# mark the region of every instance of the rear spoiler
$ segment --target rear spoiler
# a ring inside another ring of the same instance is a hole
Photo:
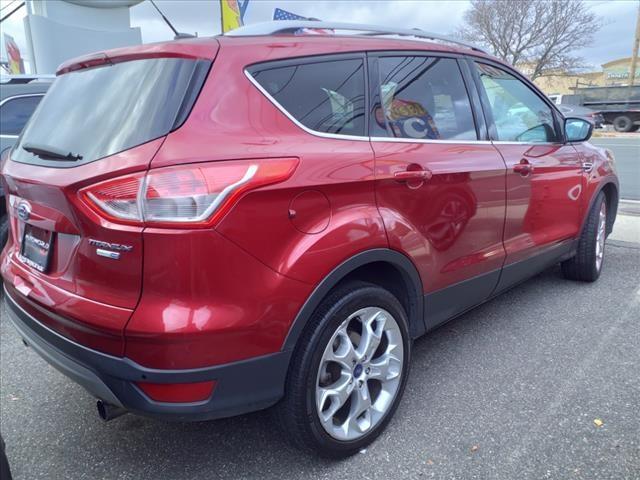
[[[181,58],[198,60],[202,59],[211,61],[215,59],[219,46],[217,39],[213,37],[204,38],[184,39],[173,41],[119,48],[90,54],[74,58],[61,64],[56,71],[56,75],[61,75],[70,72],[92,67],[142,59],[157,58]]]

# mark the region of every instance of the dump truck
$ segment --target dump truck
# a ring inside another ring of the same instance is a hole
[[[619,132],[628,132],[637,130],[640,126],[640,85],[636,86],[616,86],[594,87],[578,87],[573,89],[574,94],[554,94],[548,96],[558,105],[578,105],[586,107],[601,113],[604,118],[605,124],[612,124],[615,130]]]

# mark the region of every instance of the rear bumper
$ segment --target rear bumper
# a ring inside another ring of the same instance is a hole
[[[218,366],[183,370],[163,370],[144,367],[127,358],[116,357],[88,348],[60,335],[39,322],[17,304],[4,287],[4,302],[11,321],[26,342],[51,365],[82,386],[94,396],[104,401],[142,415],[182,421],[201,420],[228,417],[266,408],[276,403],[283,395],[289,356],[285,351]],[[195,403],[168,403],[156,402],[145,395],[134,383],[140,381],[156,383],[180,383],[201,382],[215,379],[216,386],[211,397],[207,400]]]

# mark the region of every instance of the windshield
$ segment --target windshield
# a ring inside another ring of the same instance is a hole
[[[57,78],[27,124],[12,155],[12,159],[19,162],[64,167],[69,167],[90,162],[120,152],[165,135],[182,123],[188,113],[209,69],[210,62],[173,58],[153,58],[113,64],[67,73]],[[36,145],[48,151],[73,152],[80,158],[77,162],[62,161],[35,153],[31,145]]]

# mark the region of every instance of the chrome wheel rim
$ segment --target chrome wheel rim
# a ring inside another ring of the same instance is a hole
[[[355,440],[367,434],[383,419],[393,403],[399,389],[404,361],[404,349],[401,331],[395,318],[387,311],[378,307],[365,307],[351,314],[336,330],[325,348],[319,367],[316,380],[316,409],[320,422],[327,433],[334,438],[345,441]]]
[[[601,268],[603,262],[606,234],[606,206],[604,202],[601,205],[599,214],[597,234],[596,243],[596,269],[599,271]]]

